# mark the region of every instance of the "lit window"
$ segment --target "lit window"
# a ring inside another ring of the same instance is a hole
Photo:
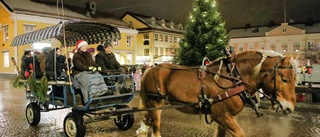
[[[35,29],[35,25],[26,25],[25,23],[24,28],[24,32],[26,33],[33,32]]]
[[[3,41],[6,42],[9,40],[9,34],[8,25],[2,27],[3,31]]]
[[[270,50],[276,51],[276,46],[273,42],[270,46]]]
[[[144,56],[149,56],[149,49],[144,49]]]
[[[177,37],[174,37],[174,43],[177,43],[178,42]]]
[[[300,46],[299,42],[295,42],[294,45],[294,52],[296,52],[300,51]]]
[[[114,46],[120,46],[120,41],[118,40],[114,40],[113,43]]]
[[[155,57],[158,57],[159,53],[158,55],[159,48],[157,47],[155,47]]]
[[[239,44],[238,49],[239,53],[240,52],[244,51],[244,45],[243,44]]]
[[[160,35],[160,37],[159,41],[163,41],[163,35]]]
[[[154,34],[154,37],[155,41],[158,41],[158,34]]]
[[[169,36],[169,42],[171,42],[172,44],[173,40],[173,36]]]
[[[259,43],[259,49],[261,50],[265,50],[264,44],[263,43]]]
[[[127,46],[132,46],[132,36],[127,36]]]
[[[162,56],[163,54],[163,47],[160,47],[159,50],[159,55]]]
[[[254,44],[252,43],[250,43],[248,47],[250,49],[248,50],[253,50],[254,48]]]
[[[239,52],[244,51],[244,49],[241,45],[239,48]]]
[[[9,51],[4,51],[2,52],[3,54],[4,67],[9,67],[10,65],[9,64],[10,60]]]
[[[283,43],[281,46],[282,52],[287,52],[288,51],[287,48],[288,48],[287,43]]]

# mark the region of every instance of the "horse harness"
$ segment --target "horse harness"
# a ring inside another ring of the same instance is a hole
[[[245,103],[249,103],[255,111],[257,116],[259,117],[263,115],[263,113],[259,111],[257,107],[252,99],[250,94],[246,91],[247,89],[246,85],[255,90],[258,91],[257,89],[246,83],[241,80],[240,76],[232,61],[236,57],[233,55],[227,57],[227,58],[222,59],[224,64],[227,68],[228,75],[224,75],[219,73],[213,72],[208,71],[203,63],[198,70],[198,78],[201,82],[200,89],[199,102],[196,103],[194,102],[191,103],[178,100],[174,98],[167,94],[162,96],[159,86],[155,83],[158,93],[147,93],[148,96],[159,98],[186,104],[184,107],[198,105],[200,109],[205,113],[205,119],[207,124],[211,124],[214,119],[208,120],[208,115],[211,111],[211,106],[215,103],[222,101],[228,98],[239,94],[242,99]],[[214,80],[220,88],[228,89],[228,91],[219,94],[215,96],[209,97],[206,96],[204,81],[206,77],[207,73],[211,75],[217,75],[226,79],[228,79],[234,83],[232,86],[226,88],[221,86]],[[262,94],[275,103],[279,103],[276,98],[276,74],[278,69],[292,69],[294,66],[278,66],[278,63],[281,58],[279,57],[273,68],[267,71],[263,78],[266,78],[273,70],[274,74],[274,89],[273,96],[274,98],[270,97],[264,93]],[[185,68],[168,67],[160,67],[163,68],[175,70],[189,70]],[[190,68],[190,70],[194,70],[196,68]],[[201,117],[201,110],[199,114]]]

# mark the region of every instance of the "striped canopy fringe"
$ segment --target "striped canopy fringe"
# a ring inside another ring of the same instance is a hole
[[[63,25],[65,25],[65,38],[66,42],[65,44],[67,47],[71,46],[75,46],[76,42],[80,39],[84,40],[88,42],[88,44],[98,44],[105,41],[113,41],[121,39],[119,29],[117,28],[107,24],[99,23],[95,22],[75,21],[68,21],[63,24],[62,22],[57,25],[41,29],[28,33],[16,36],[13,40],[11,44],[11,46],[16,46],[28,44],[47,39],[54,38],[58,39],[62,44],[63,45],[64,45],[64,38]]]

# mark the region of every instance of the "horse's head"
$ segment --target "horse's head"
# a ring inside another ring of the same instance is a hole
[[[284,57],[280,55],[276,56],[266,55],[268,53],[264,53],[263,57],[264,56],[267,56],[266,60],[262,63],[260,76],[262,76],[262,82],[261,87],[265,93],[270,94],[272,95],[272,99],[279,105],[275,108],[277,112],[282,112],[287,114],[293,112],[296,101],[296,96],[295,87],[299,78],[296,75],[297,62],[296,61],[296,56],[289,55]]]
[[[244,80],[246,80],[249,84],[258,89],[262,88],[264,92],[268,94],[272,94],[272,99],[279,105],[276,112],[282,112],[287,114],[293,112],[295,107],[296,99],[295,87],[297,83],[298,79],[296,75],[296,71],[295,70],[297,66],[297,62],[295,61],[296,57],[291,55],[286,56],[282,56],[282,55],[276,52],[262,51],[255,52],[257,53],[252,52],[248,52],[246,56],[252,56],[250,57],[241,58],[242,62],[241,64],[254,64],[254,66],[248,65],[244,68],[240,74],[247,72],[247,73],[251,72],[251,76],[247,76]]]

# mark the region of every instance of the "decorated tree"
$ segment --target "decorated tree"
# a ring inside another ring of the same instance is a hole
[[[211,61],[219,57],[223,56],[223,49],[227,46],[229,39],[226,32],[225,25],[221,18],[220,14],[217,10],[217,6],[215,0],[195,0],[193,6],[189,19],[186,24],[185,28],[184,37],[180,42],[180,47],[177,58],[176,58],[175,62],[182,65],[192,66],[196,66],[201,65],[203,58],[208,57]]]

